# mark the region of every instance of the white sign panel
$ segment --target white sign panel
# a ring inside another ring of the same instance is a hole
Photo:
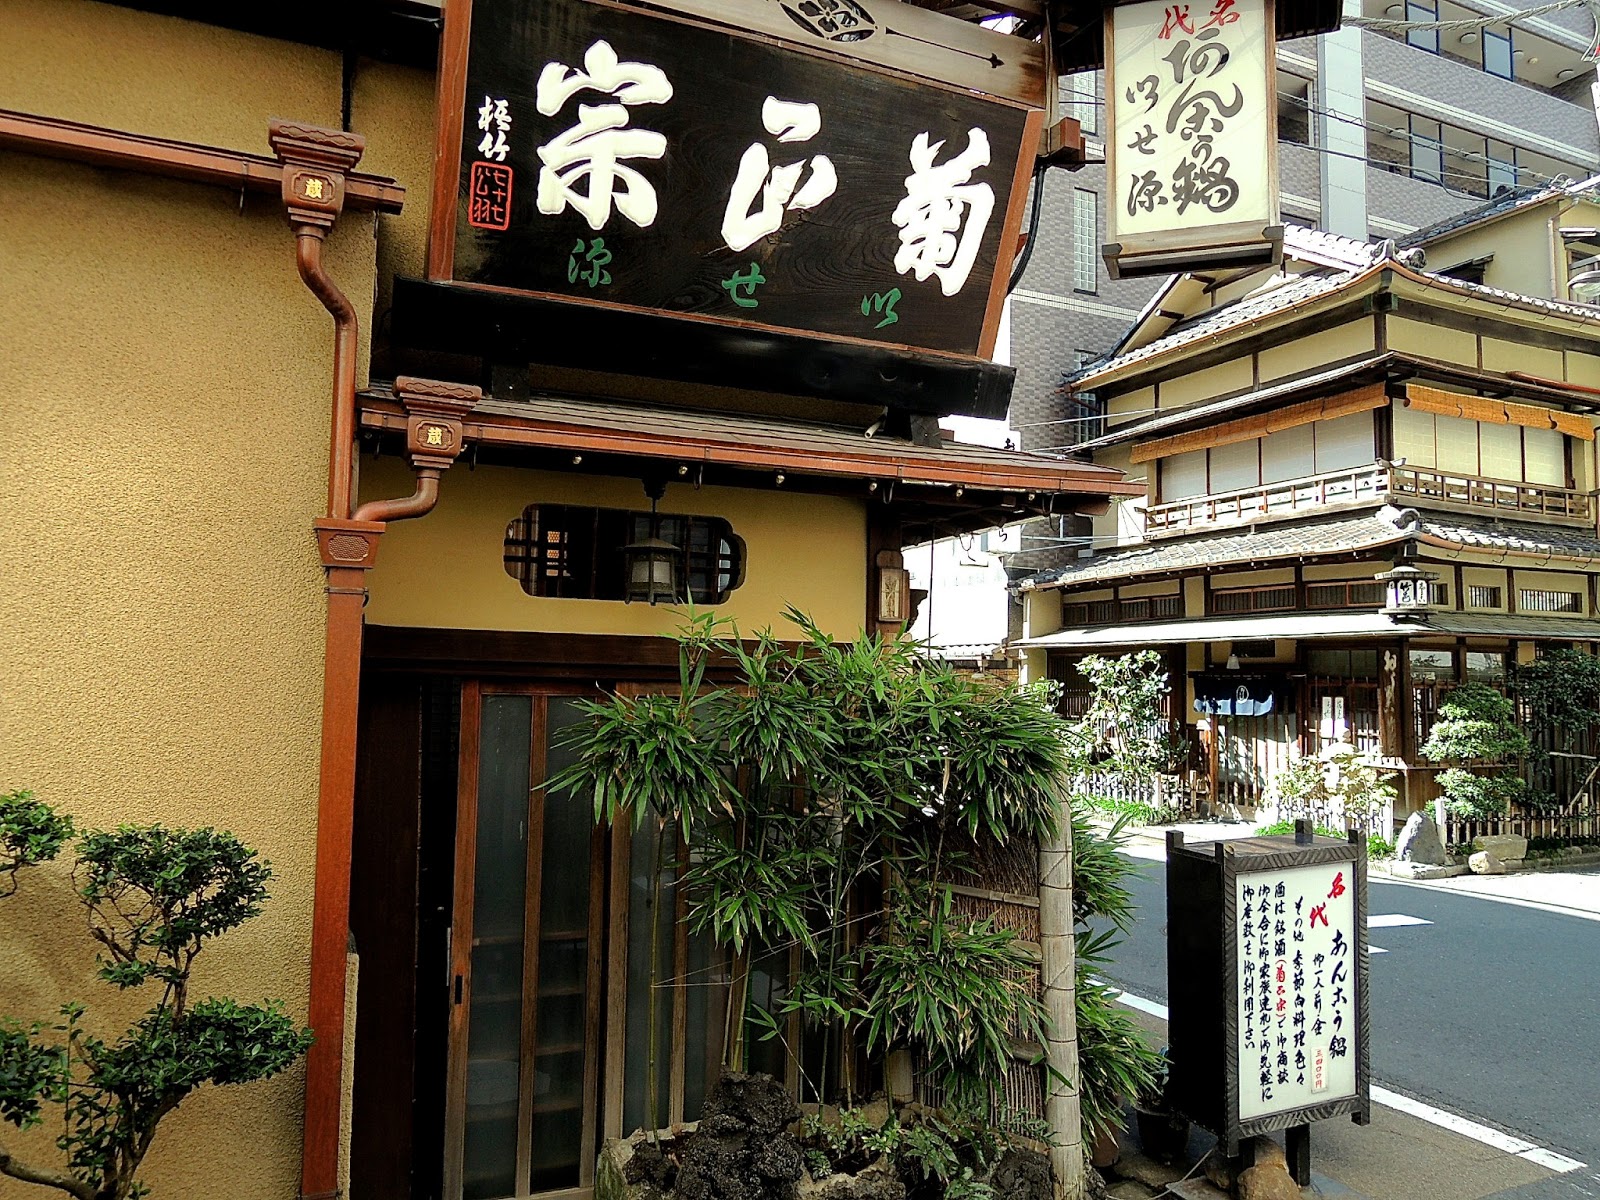
[[[1239,874],[1235,879],[1237,923],[1234,932],[1238,966],[1238,1041],[1239,1121],[1246,1121],[1357,1096],[1356,1082],[1360,932],[1356,926],[1355,883],[1350,862]]]
[[[1265,231],[1278,222],[1274,18],[1271,0],[1199,0],[1195,4],[1149,0],[1110,8],[1107,19],[1107,44],[1112,73],[1105,89],[1110,112],[1107,152],[1110,193],[1107,239],[1125,255],[1235,247],[1252,242],[1270,252]]]

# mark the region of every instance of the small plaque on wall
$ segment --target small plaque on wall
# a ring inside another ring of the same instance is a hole
[[[909,616],[909,572],[903,567],[879,567],[879,583],[877,613],[878,620],[883,623],[905,623]]]

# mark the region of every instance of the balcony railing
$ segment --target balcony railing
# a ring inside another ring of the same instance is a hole
[[[1381,463],[1149,506],[1145,513],[1145,537],[1153,539],[1175,536],[1202,528],[1227,527],[1307,515],[1322,508],[1359,506],[1391,499],[1398,504],[1449,509],[1582,525],[1592,521],[1594,494],[1566,488]]]
[[[1390,494],[1397,500],[1426,505],[1432,503],[1478,510],[1491,510],[1501,515],[1572,519],[1588,523],[1592,509],[1591,494],[1557,486],[1461,475],[1429,469],[1406,467],[1390,467]]]

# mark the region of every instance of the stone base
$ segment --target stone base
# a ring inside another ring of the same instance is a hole
[[[1468,874],[1468,867],[1460,865],[1446,865],[1436,866],[1395,860],[1380,864],[1383,872],[1397,878],[1424,880],[1449,878]]]

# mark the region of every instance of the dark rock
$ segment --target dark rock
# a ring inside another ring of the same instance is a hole
[[[1006,1150],[992,1171],[990,1182],[996,1196],[1011,1200],[1053,1200],[1054,1192],[1049,1158],[1042,1153],[1013,1145]]]
[[[624,1177],[627,1183],[634,1185],[647,1183],[664,1192],[672,1189],[678,1172],[677,1163],[663,1152],[660,1146],[646,1142],[636,1147],[624,1169]]]
[[[1106,1183],[1100,1172],[1092,1167],[1085,1167],[1085,1187],[1084,1192],[1085,1200],[1107,1200],[1108,1191]]]
[[[799,1109],[781,1086],[765,1075],[724,1073],[708,1096],[696,1134],[683,1140],[675,1193],[680,1200],[790,1200],[803,1173],[800,1145],[786,1128],[799,1117]]]

